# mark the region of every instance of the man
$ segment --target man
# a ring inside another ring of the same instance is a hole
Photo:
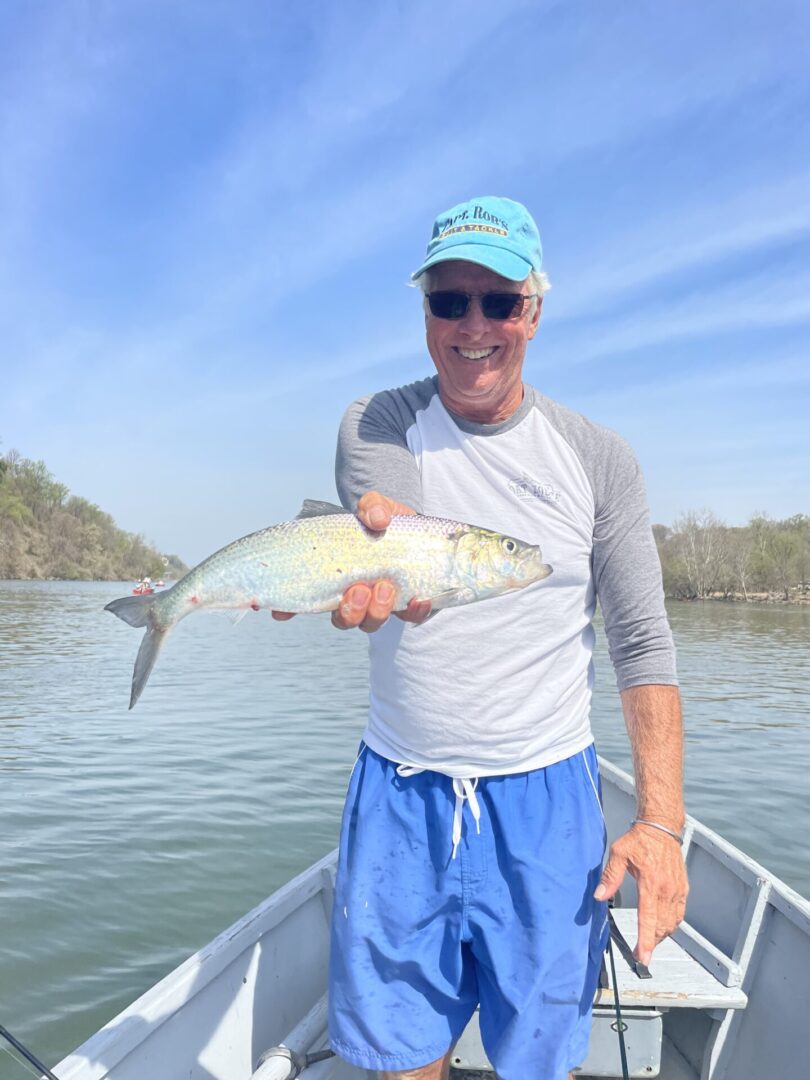
[[[683,916],[687,886],[678,839],[682,826],[682,730],[672,644],[640,473],[629,448],[615,435],[540,395],[521,378],[526,347],[537,331],[546,286],[538,230],[525,208],[509,200],[483,196],[438,215],[423,265],[412,275],[424,291],[427,345],[437,376],[356,402],[346,414],[338,443],[337,480],[341,499],[370,529],[385,529],[392,514],[419,512],[463,520],[539,544],[554,573],[545,581],[487,602],[435,613],[418,597],[397,620],[388,618],[403,602],[390,581],[359,583],[348,590],[332,621],[341,628],[358,627],[372,633],[370,711],[344,814],[334,916],[330,988],[330,1036],[337,1054],[386,1078],[446,1080],[451,1049],[479,1001],[482,1040],[501,1080],[562,1080],[586,1057],[591,1006],[606,936],[606,900],[615,893],[628,869],[639,882],[639,932],[636,954],[643,963]],[[634,757],[638,799],[637,822],[615,844],[601,874],[605,838],[590,725],[592,618],[599,597]]]

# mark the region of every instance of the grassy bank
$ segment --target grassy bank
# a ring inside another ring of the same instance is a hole
[[[11,451],[0,457],[0,579],[120,580],[135,579],[148,575],[153,578],[176,578],[186,572],[187,567],[177,556],[162,554],[142,536],[119,529],[111,516],[86,499],[73,495],[50,474],[44,462],[31,460]]]

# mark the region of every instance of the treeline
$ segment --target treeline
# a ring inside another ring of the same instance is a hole
[[[57,482],[42,461],[27,460],[13,450],[0,457],[0,579],[135,580],[145,576],[155,578],[177,578],[188,569],[177,556],[162,556],[140,536],[118,529],[111,516],[83,498],[71,494],[66,486]]]
[[[774,520],[763,514],[755,514],[744,527],[728,527],[709,510],[685,513],[672,526],[654,525],[653,530],[661,559],[666,595],[680,599],[701,599],[716,598],[750,600],[810,601],[810,517],[801,514],[782,520]]]

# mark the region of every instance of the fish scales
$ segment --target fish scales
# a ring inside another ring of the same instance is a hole
[[[547,576],[553,571],[542,560],[541,548],[499,533],[447,519],[414,515],[394,516],[385,532],[370,531],[344,509],[320,503],[306,504],[301,516],[243,537],[211,555],[168,590],[149,596],[132,596],[113,601],[105,607],[131,625],[147,628],[135,663],[130,708],[135,704],[150,674],[165,636],[179,620],[198,609],[229,609],[238,612],[267,609],[299,613],[315,613],[337,609],[345,590],[353,583],[389,579],[396,588],[395,610],[404,610],[411,599],[430,600],[435,609],[461,605],[523,587]]]
[[[412,596],[429,598],[454,584],[452,536],[459,525],[450,521],[405,516],[394,518],[384,534],[374,534],[365,529],[352,514],[289,521],[244,537],[205,560],[171,590],[174,610],[184,607],[193,595],[197,607],[222,608],[257,607],[306,613],[335,609],[345,589],[354,582],[389,578],[405,596],[401,596],[403,609]]]
[[[313,559],[310,567],[303,561],[291,566],[285,593],[297,606],[287,610],[303,610],[308,598],[316,600],[308,610],[329,610],[337,606],[346,588],[356,581],[373,581],[383,577],[391,580],[397,590],[397,608],[405,608],[410,597],[428,598],[450,587],[453,582],[453,535],[457,525],[439,519],[416,521],[407,516],[394,518],[384,534],[368,532],[353,516],[311,519],[310,524],[318,523],[312,537]]]

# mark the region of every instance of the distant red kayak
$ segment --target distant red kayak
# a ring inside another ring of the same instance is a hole
[[[150,586],[140,585],[136,585],[132,590],[133,594],[140,595],[149,595],[154,593],[154,589]]]

